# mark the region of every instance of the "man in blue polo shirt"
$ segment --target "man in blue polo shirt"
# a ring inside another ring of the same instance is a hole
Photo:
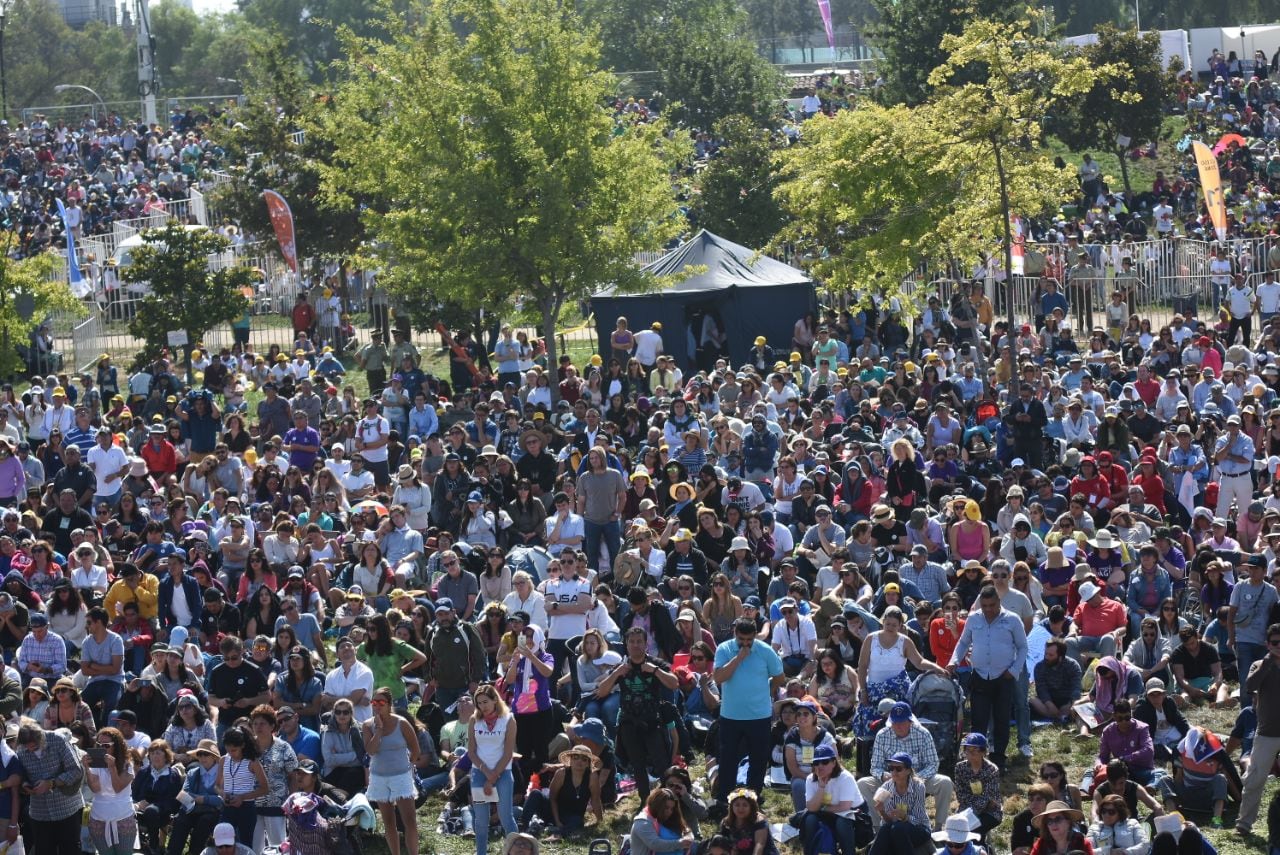
[[[720,644],[715,652],[713,677],[721,690],[717,788],[717,806],[727,807],[729,793],[736,787],[737,771],[744,756],[749,759],[747,787],[761,793],[769,760],[772,688],[781,681],[783,670],[781,658],[770,646],[756,638],[757,628],[753,620],[740,617],[734,624],[734,637]]]

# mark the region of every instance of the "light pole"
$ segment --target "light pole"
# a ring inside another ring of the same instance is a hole
[[[97,92],[88,86],[77,84],[59,84],[54,87],[54,93],[61,93],[72,90],[79,90],[87,92],[95,98],[102,110],[104,123],[107,118],[108,112],[103,99]]]

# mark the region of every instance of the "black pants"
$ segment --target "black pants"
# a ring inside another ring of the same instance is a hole
[[[719,743],[717,781],[717,802],[727,805],[728,795],[736,786],[738,769],[744,757],[748,759],[747,787],[761,793],[769,762],[770,746],[770,719],[737,720],[722,717],[719,721]]]
[[[81,825],[79,812],[59,820],[44,820],[28,819],[27,832],[29,838],[25,840],[27,851],[41,855],[80,855],[80,845]]]
[[[1002,676],[990,681],[975,673],[971,677],[970,693],[971,703],[972,731],[985,734],[993,730],[994,741],[991,758],[993,763],[1003,768],[1010,734],[1010,721],[1013,710],[1013,694],[1018,681]]]
[[[569,652],[567,644],[570,639],[547,639],[545,649],[553,658],[553,672],[550,678],[550,685],[554,688],[563,674],[569,657]]]
[[[1029,468],[1039,470],[1043,468],[1043,437],[1038,434],[1033,437],[1020,437],[1015,439],[1014,446],[1015,456],[1022,458]]]
[[[163,810],[155,804],[151,804],[144,810],[136,814],[140,839],[144,852],[157,849],[159,840],[159,832],[168,826],[173,818],[168,812]]]
[[[367,370],[366,375],[370,397],[377,397],[386,386],[387,378],[387,373],[385,369],[377,369],[375,370]]]
[[[641,803],[646,802],[650,792],[649,774],[651,770],[657,777],[671,765],[671,748],[666,729],[657,722],[640,722],[630,719],[620,719],[617,732],[617,739],[634,777]],[[766,752],[768,747],[766,739]]]
[[[548,751],[550,742],[556,734],[556,723],[555,714],[552,708],[541,711],[515,715],[516,731],[516,749],[521,755],[520,763],[526,777],[540,770],[548,761]]]
[[[1237,329],[1243,333],[1242,342],[1246,347],[1251,346],[1251,325],[1252,317],[1251,315],[1242,319],[1231,319],[1229,323],[1229,327],[1226,338],[1226,345],[1229,347],[1234,343]]]
[[[803,842],[805,855],[817,855],[817,839],[820,824],[827,826],[831,831],[841,855],[856,855],[857,849],[854,820],[827,812],[806,811],[801,821],[801,838]]]
[[[895,855],[895,853],[910,853],[915,851],[920,845],[929,841],[930,833],[928,828],[905,821],[884,822],[870,847],[869,855]]]

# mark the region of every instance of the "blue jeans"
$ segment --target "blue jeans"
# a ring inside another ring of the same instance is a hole
[[[601,541],[603,540],[608,557],[609,564],[607,569],[611,569],[614,561],[620,549],[621,541],[621,531],[620,522],[614,521],[603,524],[598,524],[584,519],[584,526],[585,548],[589,567],[600,573],[599,556]]]
[[[1236,653],[1240,684],[1243,686],[1252,664],[1266,656],[1267,650],[1266,645],[1247,642],[1236,641]],[[1252,698],[1248,696],[1246,692],[1242,692],[1240,700],[1242,707],[1252,706]]]
[[[105,726],[118,705],[123,691],[123,686],[119,681],[106,679],[89,682],[81,692],[82,699],[91,709],[96,723],[99,728]]]
[[[614,692],[602,700],[597,698],[593,695],[587,696],[581,701],[582,715],[583,719],[595,717],[603,722],[609,733],[613,733],[616,728],[617,718],[621,700],[621,692]]]
[[[118,489],[115,493],[103,495],[99,494],[95,494],[93,501],[95,507],[101,504],[108,504],[113,510],[117,507],[123,491]]]
[[[499,776],[494,786],[498,796],[498,816],[504,832],[510,834],[518,831],[514,813],[513,790],[514,784],[512,773],[509,768]],[[487,850],[490,821],[490,802],[473,802],[472,807],[477,855],[487,855]],[[471,788],[479,789],[483,787],[485,782],[484,775],[477,769],[472,768],[470,775]]]

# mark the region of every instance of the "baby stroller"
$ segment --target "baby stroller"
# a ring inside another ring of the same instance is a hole
[[[963,708],[964,694],[958,682],[952,678],[930,673],[923,673],[911,684],[910,703],[914,714],[933,737],[939,760],[939,769],[951,770],[958,760],[960,739],[963,732]]]
[[[331,814],[334,809],[331,803],[327,803],[316,794],[299,792],[290,795],[285,801],[282,810],[286,819],[287,838],[289,842],[289,855],[361,855],[362,851],[355,818],[348,819],[340,813],[336,816],[326,816],[324,811],[327,805]]]

